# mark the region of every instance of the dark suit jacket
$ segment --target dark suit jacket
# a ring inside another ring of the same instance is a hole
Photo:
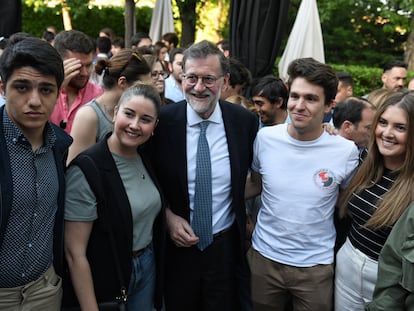
[[[171,211],[184,218],[190,223],[190,213],[187,174],[186,143],[186,126],[187,122],[186,109],[186,101],[164,106],[161,110],[159,121],[152,140],[154,168]],[[240,249],[244,251],[244,247],[246,220],[244,193],[246,176],[251,164],[253,152],[253,144],[258,128],[258,121],[254,114],[240,106],[226,102],[220,101],[219,103],[222,111],[228,146],[231,170],[232,204],[236,217],[236,221],[240,238]]]

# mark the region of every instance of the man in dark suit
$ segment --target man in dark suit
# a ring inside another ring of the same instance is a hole
[[[247,275],[244,245],[246,218],[244,202],[244,192],[246,175],[252,159],[252,146],[257,130],[257,117],[242,107],[219,100],[221,91],[228,83],[228,63],[221,51],[213,44],[205,41],[193,45],[184,52],[183,65],[183,89],[186,100],[163,108],[159,117],[160,121],[155,133],[153,141],[155,166],[164,192],[169,205],[167,209],[167,221],[170,238],[167,244],[166,264],[166,289],[165,296],[166,310],[192,311],[196,310],[217,311],[241,310],[240,298],[243,290],[247,291],[249,283],[240,281]],[[209,189],[201,188],[198,183],[199,174],[198,154],[201,153],[199,140],[202,129],[202,123],[208,123],[205,135],[207,139],[210,159],[202,162],[212,164],[209,173]],[[200,222],[211,230],[210,237],[205,243],[205,232],[199,228],[199,208],[198,197],[203,195],[203,204],[211,200],[209,207],[203,205],[204,213],[207,209],[211,214],[207,219]]]

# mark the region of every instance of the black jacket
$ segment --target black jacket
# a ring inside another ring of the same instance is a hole
[[[99,172],[99,176],[88,176],[88,172],[84,171],[87,180],[99,181],[103,189],[104,202],[98,200],[98,218],[94,223],[87,249],[87,256],[91,267],[97,301],[100,302],[113,301],[115,297],[120,296],[120,283],[108,235],[108,229],[111,228],[114,238],[117,252],[126,289],[128,289],[132,268],[132,253],[133,233],[131,207],[120,176],[113,158],[107,144],[107,140],[103,140],[82,153],[72,161],[71,165],[77,165],[82,168],[79,162],[86,161],[84,154],[93,159]],[[154,225],[153,243],[157,267],[157,276],[156,291],[154,299],[155,306],[160,310],[162,302],[162,295],[163,253],[166,230],[165,223],[165,210],[163,197],[161,193],[162,207]],[[73,295],[71,285],[65,280],[64,285],[64,306],[70,306],[79,304]],[[145,166],[156,186],[160,190],[144,147],[140,148],[139,153]],[[105,211],[104,215],[99,215]]]
[[[63,269],[63,233],[64,211],[65,179],[64,174],[68,148],[72,142],[72,138],[61,129],[50,122],[57,139],[52,149],[54,154],[56,167],[58,176],[59,187],[58,198],[58,207],[54,227],[53,262],[55,270],[58,275],[62,275]],[[7,151],[6,143],[3,131],[3,117],[4,105],[0,109],[0,196],[0,248],[2,244],[11,209],[13,189],[10,162],[10,156]]]

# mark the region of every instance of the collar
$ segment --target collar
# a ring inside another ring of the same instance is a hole
[[[31,149],[30,143],[21,131],[16,125],[9,117],[5,108],[3,111],[3,129],[6,140],[14,144],[18,143],[28,147]],[[49,122],[47,122],[44,129],[43,134],[43,145],[41,148],[45,147],[46,148],[52,148],[56,140],[56,135],[54,131]]]
[[[200,117],[192,108],[189,104],[188,101],[186,106],[187,114],[187,122],[190,127],[198,124],[205,120]],[[218,102],[216,104],[213,112],[207,120],[210,122],[214,123],[219,124],[223,122],[221,108]]]

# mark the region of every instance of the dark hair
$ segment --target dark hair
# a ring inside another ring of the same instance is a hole
[[[252,78],[251,73],[247,67],[242,63],[236,59],[232,58],[228,58],[229,68],[229,72],[230,76],[229,81],[230,86],[234,87],[237,85],[242,85],[242,88],[246,88],[250,86],[252,82]]]
[[[224,40],[219,40],[221,41],[217,42],[217,46],[220,45],[221,45],[223,50],[225,51],[230,49],[230,44],[229,40],[225,39],[222,39]]]
[[[131,49],[122,49],[115,55],[109,59],[101,59],[96,63],[95,67],[95,71],[99,76],[104,72],[102,82],[105,89],[110,89],[116,84],[118,79],[123,75],[127,81],[131,83],[140,79],[141,76],[148,74],[151,70],[146,62],[141,55]]]
[[[168,73],[170,72],[168,70],[162,61],[156,56],[147,54],[148,55],[143,55],[143,57],[148,64],[152,73],[152,69],[154,65],[154,64],[159,63],[161,66],[162,70]],[[160,94],[159,92],[162,104],[163,105],[164,105],[166,101],[165,98],[165,82],[164,84],[164,91],[161,93]]]
[[[17,32],[10,36],[8,40],[7,39],[7,43],[6,48],[9,45],[13,45],[18,42],[26,38],[34,38],[31,34],[24,32]]]
[[[407,69],[408,67],[408,66],[404,61],[398,60],[394,60],[387,62],[383,67],[383,72],[389,71],[390,70],[395,67],[399,67]]]
[[[339,129],[346,120],[352,123],[357,126],[362,119],[362,114],[363,110],[368,109],[375,109],[375,106],[365,99],[351,96],[352,97],[348,97],[341,101],[335,106],[333,116],[333,123],[335,128]]]
[[[142,96],[152,101],[156,109],[156,113],[158,117],[159,114],[161,105],[161,99],[157,90],[152,85],[142,84],[137,84],[125,90],[121,96],[118,102],[118,108],[121,107],[124,102],[128,101],[131,97],[138,96]]]
[[[55,34],[51,32],[46,30],[47,31],[44,31],[42,35],[42,39],[47,42],[50,43],[55,39]]]
[[[216,45],[206,40],[201,41],[192,45],[184,51],[183,64],[182,62],[183,74],[185,71],[185,64],[188,59],[204,59],[210,56],[217,56],[219,60],[221,68],[221,71],[223,75],[229,72],[229,68],[228,59],[224,55],[218,48]]]
[[[345,86],[349,86],[353,87],[353,79],[351,75],[347,72],[337,72],[336,75],[338,80]]]
[[[0,59],[0,73],[2,81],[6,86],[8,80],[15,70],[24,67],[31,67],[42,73],[40,74],[55,76],[57,87],[60,88],[64,78],[64,72],[62,59],[55,49],[48,43],[39,39],[31,37],[24,37],[18,41],[13,38],[13,43],[9,42]]]
[[[160,41],[156,41],[158,42],[155,42],[154,47],[154,56],[155,54],[158,58],[159,56],[159,54],[162,48],[167,48],[167,52],[168,50],[168,49],[164,42]]]
[[[110,52],[112,45],[111,40],[107,37],[98,37],[96,40],[96,44],[98,49],[100,53],[108,54]]]
[[[122,48],[125,48],[125,44],[124,39],[120,37],[117,37],[113,39],[112,44],[114,46]]]
[[[104,33],[107,37],[108,38],[112,41],[115,37],[115,35],[114,31],[110,28],[108,27],[104,27],[106,28],[102,28],[99,32],[100,33]]]
[[[166,33],[162,36],[162,40],[166,41],[170,43],[173,43],[175,48],[178,46],[179,40],[179,39],[176,33],[172,32],[168,32],[170,33]]]
[[[161,60],[156,56],[151,54],[144,54],[143,57],[149,66],[151,70],[153,65],[158,62],[161,66],[164,71],[168,72],[167,68],[165,66]]]
[[[173,61],[174,63],[175,57],[178,53],[179,54],[184,54],[184,51],[186,51],[182,48],[174,48],[169,54],[169,61],[172,65]]]
[[[135,34],[131,37],[131,45],[133,46],[137,46],[139,44],[141,40],[146,39],[151,39],[149,35],[146,33],[143,32],[139,32]]]
[[[134,49],[142,55],[154,55],[154,50],[150,47],[144,46],[140,46],[142,47],[137,47]]]
[[[288,69],[288,73],[289,77],[288,81],[289,89],[295,79],[299,77],[303,78],[312,84],[318,85],[324,89],[325,101],[325,105],[329,105],[333,101],[335,97],[337,92],[338,80],[333,70],[330,66],[320,62],[312,58],[301,58],[293,61],[289,64]]]
[[[0,49],[4,49],[6,47],[8,40],[8,39],[4,37],[0,37]]]
[[[265,98],[270,101],[271,104],[277,103],[281,98],[283,102],[280,108],[286,110],[287,108],[288,92],[285,83],[281,79],[271,75],[256,79],[253,83],[251,90],[251,96],[260,96]]]
[[[95,44],[93,40],[81,31],[73,30],[63,31],[56,35],[55,39],[54,46],[61,56],[65,58],[68,51],[76,53],[86,54],[87,55],[91,53],[95,53]]]

